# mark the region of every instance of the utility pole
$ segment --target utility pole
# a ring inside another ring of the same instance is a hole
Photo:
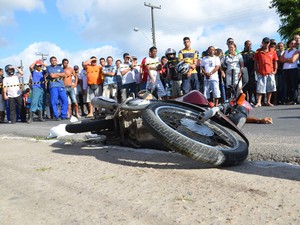
[[[42,56],[41,60],[44,62],[47,58],[47,56],[50,54],[46,53],[48,54],[44,53],[35,53],[36,55],[41,56]]]
[[[157,47],[156,46],[155,33],[154,17],[154,9],[161,9],[161,5],[157,6],[151,5],[151,3],[148,3],[148,5],[145,1],[144,3],[144,6],[150,7],[151,8],[151,12],[152,28],[152,32],[153,46]]]
[[[21,78],[21,90],[24,91],[24,74]],[[23,65],[22,60],[20,60],[20,67],[19,68],[23,71],[24,71],[23,68],[24,68]]]

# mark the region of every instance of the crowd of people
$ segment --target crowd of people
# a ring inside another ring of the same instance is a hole
[[[32,124],[35,113],[38,121],[45,121],[45,119],[62,120],[69,119],[72,115],[78,118],[82,117],[93,118],[96,110],[91,103],[91,99],[96,96],[103,96],[116,99],[119,103],[123,101],[132,93],[137,95],[140,90],[147,90],[154,94],[158,99],[175,98],[194,90],[199,90],[212,102],[217,105],[227,100],[230,96],[230,91],[234,87],[238,93],[246,93],[248,101],[252,103],[254,107],[271,106],[278,104],[298,104],[298,87],[300,79],[300,66],[299,62],[300,46],[300,35],[295,36],[285,44],[266,37],[262,39],[261,47],[253,52],[250,39],[245,41],[243,51],[238,50],[236,44],[232,38],[227,39],[228,49],[224,52],[220,49],[210,46],[201,54],[191,47],[191,41],[189,37],[183,37],[183,48],[177,52],[172,48],[168,48],[160,59],[157,55],[157,48],[154,46],[149,49],[148,55],[139,61],[138,58],[128,53],[123,53],[123,60],[114,60],[112,56],[98,59],[95,55],[82,62],[81,66],[75,65],[70,67],[69,60],[65,58],[59,63],[55,56],[50,57],[50,65],[46,65],[45,61],[38,60],[32,63],[29,68],[30,72],[29,87],[24,91],[19,79],[24,73],[19,67],[7,65],[4,70],[0,68],[0,122],[5,122],[5,116],[10,123],[14,123],[19,120]],[[244,83],[242,77],[247,76],[249,81]]]

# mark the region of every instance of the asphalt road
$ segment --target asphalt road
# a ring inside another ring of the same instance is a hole
[[[266,125],[264,124],[246,124],[242,130],[248,138],[250,143],[248,160],[259,160],[268,161],[285,162],[300,165],[300,105],[281,105],[283,106],[266,107],[254,108],[250,115],[261,118],[264,117],[273,117],[273,124]],[[25,123],[7,124],[9,123],[0,124],[0,136],[32,137],[39,139],[44,139],[48,137],[50,132],[50,129],[60,124],[71,123],[68,121],[56,121],[48,120],[45,122],[37,122],[35,117],[34,122],[30,124]],[[86,140],[86,134],[78,134],[74,135],[61,137],[58,139],[67,140],[81,141]]]

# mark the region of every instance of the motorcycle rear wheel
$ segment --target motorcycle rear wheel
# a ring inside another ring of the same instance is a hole
[[[208,120],[201,124],[197,123],[198,111],[194,109],[180,105],[169,103],[159,103],[151,103],[142,113],[143,124],[147,127],[153,136],[155,137],[170,150],[174,150],[195,160],[219,166],[229,166],[236,165],[246,159],[248,154],[248,145],[246,142],[238,133],[211,120]]]
[[[112,119],[104,119],[100,120],[82,120],[84,121],[68,124],[66,126],[66,131],[70,133],[78,133],[89,132],[105,130],[113,130],[114,128],[114,120]]]

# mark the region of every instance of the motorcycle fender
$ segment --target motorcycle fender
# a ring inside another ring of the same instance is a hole
[[[242,130],[237,127],[226,115],[219,111],[215,116],[210,119],[218,123],[219,123],[228,128],[233,130],[239,134],[244,139],[248,146],[249,146],[249,141],[245,135],[242,131]]]
[[[138,110],[142,110],[146,108],[149,104],[151,104],[152,101],[151,100],[139,99],[133,99],[135,100],[128,101],[126,104],[122,105],[122,109],[130,110],[133,111]]]

